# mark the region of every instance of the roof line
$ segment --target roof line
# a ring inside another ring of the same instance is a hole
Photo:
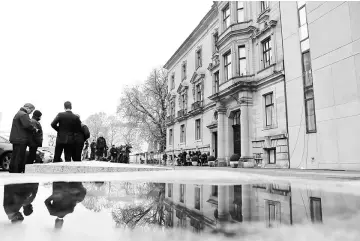
[[[185,46],[190,40],[199,30],[203,24],[207,21],[210,15],[215,11],[217,6],[217,2],[213,0],[213,4],[211,8],[208,12],[202,19],[200,22],[192,32],[181,45],[171,57],[166,63],[163,67],[166,69],[168,69],[171,64],[172,60],[173,62],[179,53]]]

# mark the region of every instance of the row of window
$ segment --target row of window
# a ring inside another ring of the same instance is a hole
[[[267,203],[267,214],[268,212],[267,218],[268,224],[271,228],[275,223],[281,223],[281,217],[280,213],[281,207],[281,202],[268,200]],[[310,213],[311,221],[315,223],[322,223],[322,211],[321,198],[314,197],[310,197]],[[234,187],[235,219],[241,221],[242,221],[242,185],[235,185]],[[200,210],[201,202],[201,191],[200,187],[195,187],[195,209]],[[185,201],[185,196],[186,188],[185,184],[180,184],[180,194],[179,201],[183,204]],[[212,186],[211,195],[214,197],[218,197],[218,188],[217,184]],[[171,198],[173,191],[173,184],[168,183],[168,197]]]
[[[196,119],[195,122],[195,140],[200,140],[201,138],[201,119]],[[185,143],[186,141],[186,129],[185,124],[182,124],[180,127],[180,143]],[[169,145],[173,145],[174,135],[173,129],[169,129]]]
[[[314,92],[313,83],[311,62],[310,53],[309,36],[308,32],[306,8],[306,2],[297,2],[298,4],[299,29],[300,43],[302,55],[303,82],[304,90],[304,99],[305,111],[306,127],[307,133],[315,133],[316,131],[315,104],[314,99]]]
[[[272,227],[280,223],[281,223],[281,203],[277,201],[269,201],[271,200],[267,201],[267,217],[268,227]],[[310,197],[310,217],[312,222],[315,223],[322,223],[322,213],[321,198],[314,197]]]
[[[200,210],[201,204],[201,188],[199,187],[195,187],[195,203],[194,205],[195,209]],[[234,188],[234,199],[235,199],[240,202],[236,203],[241,206],[242,198],[242,186],[240,185],[235,185]],[[180,194],[179,201],[182,203],[186,202],[185,201],[186,184],[180,184]],[[216,197],[218,197],[218,186],[216,185],[212,185],[211,190],[211,196]],[[168,183],[168,197],[170,198],[172,197],[173,189],[173,185],[172,183]],[[241,207],[240,210],[239,210],[241,213]],[[242,216],[242,214],[238,216]]]
[[[262,41],[262,68],[268,68],[272,63],[272,55],[271,40],[271,36]],[[243,76],[248,74],[247,63],[246,49],[244,45],[238,47],[238,62],[239,76]],[[223,67],[224,75],[224,82],[228,81],[233,77],[232,62],[232,53],[229,49],[223,56],[224,63]],[[219,72],[214,72],[214,86],[218,86],[212,91],[217,94],[219,83]],[[186,79],[186,61],[182,65],[182,80]],[[171,89],[175,89],[175,75],[174,72],[171,76],[171,84],[170,82]],[[201,50],[199,50],[198,54],[200,67],[201,65]]]
[[[272,92],[265,94],[264,97],[263,95],[265,107],[264,105],[265,112],[264,114],[265,118],[264,122],[266,127],[272,128],[275,124],[275,107],[273,99],[273,92]],[[200,140],[201,138],[201,119],[196,119],[195,122],[195,140]],[[186,128],[184,123],[180,127],[180,143],[185,143],[186,141]],[[240,125],[240,112],[235,112],[238,113],[234,115],[234,120],[233,125]],[[169,145],[173,145],[173,138],[174,136],[173,129],[169,129]],[[171,105],[171,113],[175,113],[174,107],[174,103],[172,100]]]
[[[222,19],[223,29],[225,30],[230,26],[231,20],[230,22],[231,17],[230,4],[227,4],[222,10]],[[245,21],[244,2],[242,1],[238,1],[236,4],[237,22],[240,23]],[[261,12],[263,12],[269,8],[269,1],[262,1],[260,2]]]

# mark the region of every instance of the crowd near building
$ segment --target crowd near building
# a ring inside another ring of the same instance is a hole
[[[270,1],[234,2],[214,2],[211,8],[198,25],[164,66],[168,71],[168,104],[166,153],[171,155],[186,151],[200,150],[216,157],[219,166],[228,166],[230,158],[233,154],[240,154],[242,162],[250,166],[285,168],[330,169],[360,169],[357,138],[360,134],[360,27],[360,2],[275,2]]]

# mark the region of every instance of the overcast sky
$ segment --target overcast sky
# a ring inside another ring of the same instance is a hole
[[[118,99],[123,87],[144,80],[154,67],[162,66],[172,55],[211,8],[212,1],[143,1],[81,0],[43,1],[37,0],[0,1],[0,111],[2,115],[0,123],[0,130],[10,131],[12,118],[21,106],[28,102],[33,103],[43,114],[42,125],[45,133],[51,131],[50,123],[59,111],[63,111],[63,103],[68,100],[73,103],[73,112],[80,114],[82,120],[86,119],[90,114],[103,111],[109,114],[115,113]]]

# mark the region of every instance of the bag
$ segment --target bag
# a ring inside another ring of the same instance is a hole
[[[90,133],[88,127],[85,125],[82,126],[82,131],[84,135],[84,140],[88,140],[86,139],[90,138]]]
[[[105,140],[104,138],[99,138],[97,141],[97,145],[95,146],[99,149],[105,148],[106,145]]]

